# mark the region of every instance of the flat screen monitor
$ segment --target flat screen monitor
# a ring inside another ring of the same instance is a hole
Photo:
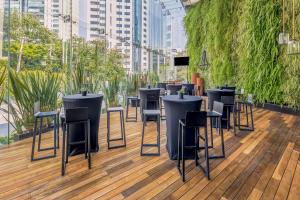
[[[175,57],[174,60],[174,65],[177,66],[188,66],[189,64],[189,57]]]

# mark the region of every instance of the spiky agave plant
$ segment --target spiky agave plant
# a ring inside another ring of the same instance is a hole
[[[13,69],[9,70],[10,80],[10,92],[12,96],[11,101],[7,102],[10,109],[10,113],[13,119],[15,128],[18,133],[22,132],[23,126],[26,130],[30,130],[32,128],[33,120],[33,106],[35,101],[40,101],[41,109],[43,111],[55,110],[57,105],[58,94],[60,87],[60,79],[58,74],[39,71],[25,71],[16,73]]]

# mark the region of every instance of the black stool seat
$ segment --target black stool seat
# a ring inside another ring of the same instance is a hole
[[[160,154],[160,110],[145,110],[144,108],[143,113],[143,122],[142,135],[141,148],[140,155],[143,156],[159,156]],[[145,127],[147,122],[147,118],[148,116],[152,116],[156,117],[157,131],[157,143],[155,144],[145,144],[144,141],[144,137]],[[158,152],[156,153],[144,153],[143,151],[143,147],[156,147],[158,148]]]
[[[207,111],[207,117],[217,117],[215,118],[219,117],[222,117],[222,113],[218,113],[214,111]]]
[[[39,101],[34,103],[34,123],[33,140],[32,144],[31,161],[41,160],[44,159],[56,157],[56,149],[59,148],[59,112],[57,111],[51,111],[41,112],[40,109],[40,103]],[[49,118],[49,117],[53,118],[54,124],[53,128],[54,130],[54,144],[52,147],[42,148],[41,147],[42,131],[43,123],[43,119],[45,118]],[[38,151],[54,150],[53,154],[42,157],[35,158],[34,156],[35,148],[35,144],[36,136],[38,133]],[[40,124],[39,131],[37,131],[38,118],[40,120]]]
[[[107,112],[119,112],[125,110],[121,107],[110,107],[112,108],[107,108]]]
[[[110,107],[112,108],[107,108],[107,137],[108,149],[118,148],[122,147],[126,147],[126,142],[125,127],[123,110],[125,110],[121,107]],[[121,136],[122,137],[118,138],[111,139],[110,132],[110,113],[112,113],[113,112],[119,112],[120,114],[120,120],[121,132]],[[109,145],[111,144],[109,143],[113,141],[121,141],[124,143],[120,145],[113,146]]]
[[[145,110],[144,109],[143,114],[149,116],[153,116],[160,115],[160,111],[158,110]]]

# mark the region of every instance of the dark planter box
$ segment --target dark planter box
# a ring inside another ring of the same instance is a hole
[[[140,107],[140,99],[136,100],[135,99],[131,99],[130,105],[132,106],[130,107]]]
[[[267,103],[263,104],[257,104],[256,106],[260,108],[262,108],[273,111],[277,112],[286,113],[284,114],[289,114],[297,116],[300,116],[300,109],[291,108],[287,106],[283,106],[275,104],[270,103]]]
[[[14,137],[14,141],[19,141],[24,139],[29,138],[33,136],[33,130],[29,130],[31,131],[26,131],[20,134],[15,134]],[[46,127],[42,128],[42,133],[46,133],[53,130],[53,126],[48,126],[50,127]]]

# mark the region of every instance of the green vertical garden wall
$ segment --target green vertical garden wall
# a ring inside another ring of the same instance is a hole
[[[188,38],[187,49],[190,59],[191,72],[199,72],[205,78],[207,87],[211,87],[220,86],[226,84],[235,85],[240,88],[244,88],[246,92],[253,93],[257,101],[261,103],[269,102],[293,107],[300,108],[300,55],[289,56],[286,52],[286,46],[280,46],[277,41],[280,32],[282,28],[282,0],[201,0],[199,3],[189,9],[185,18],[185,26]],[[287,1],[286,27],[291,35],[292,14],[291,1]],[[300,0],[296,0],[296,32],[300,34]],[[207,50],[209,66],[205,68],[200,67],[202,51]],[[298,34],[296,34],[296,39],[300,39]]]

